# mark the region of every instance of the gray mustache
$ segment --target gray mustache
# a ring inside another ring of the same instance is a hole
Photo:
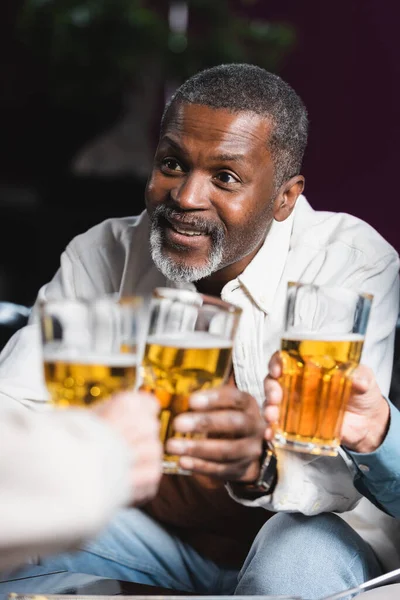
[[[175,221],[192,227],[201,232],[209,235],[214,239],[220,240],[224,238],[224,231],[222,226],[209,221],[200,217],[192,215],[188,219],[188,213],[177,211],[165,205],[158,205],[151,216],[151,219],[153,226],[159,227],[163,224],[159,222],[163,219]]]

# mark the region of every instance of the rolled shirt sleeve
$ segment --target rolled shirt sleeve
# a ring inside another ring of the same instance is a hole
[[[130,474],[134,459],[131,449],[105,423],[85,411],[71,410],[40,414],[27,410],[7,410],[1,410],[0,434],[0,570],[19,565],[32,556],[47,554],[76,547],[83,540],[96,534],[102,529],[117,509],[129,503],[132,497]]]

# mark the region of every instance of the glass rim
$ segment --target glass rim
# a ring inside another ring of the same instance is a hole
[[[352,292],[357,296],[365,299],[371,301],[374,299],[374,295],[369,293],[364,292],[360,292],[356,290],[339,285],[319,284],[309,283],[305,282],[287,281],[287,290],[295,288],[299,289],[303,287],[306,287],[318,290],[321,289],[341,289]]]
[[[230,314],[241,315],[242,309],[217,297],[201,293],[197,291],[188,289],[161,287],[156,287],[153,291],[152,298],[157,299],[176,299],[176,301],[185,305],[192,304],[189,300],[179,298],[179,294],[185,295],[184,294],[196,296],[203,301],[197,305],[201,309],[205,304],[214,306],[221,309]]]

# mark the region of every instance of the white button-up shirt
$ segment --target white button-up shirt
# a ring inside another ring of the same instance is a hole
[[[254,396],[261,406],[264,399],[263,382],[272,353],[278,349],[284,321],[285,299],[288,280],[339,286],[375,295],[361,361],[373,369],[383,393],[388,393],[391,375],[394,332],[399,307],[398,254],[371,226],[348,214],[313,211],[304,196],[300,196],[292,215],[283,222],[274,222],[262,247],[241,275],[226,285],[221,294],[223,299],[241,307],[243,311],[234,346],[233,364],[238,387]],[[97,294],[118,292],[122,295],[134,294],[148,296],[156,286],[193,287],[193,285],[179,286],[167,280],[156,268],[151,258],[149,246],[149,226],[147,213],[136,217],[109,219],[74,239],[62,255],[60,268],[53,280],[39,292],[40,299],[71,296],[90,297]],[[273,495],[245,503],[280,510],[291,510],[311,514],[326,511],[343,511],[352,508],[360,498],[354,489],[351,468],[345,456],[318,458],[281,451],[279,455],[279,482]],[[16,334],[3,351],[0,362],[0,402],[9,403],[15,400],[31,407],[46,402],[47,394],[43,380],[38,329],[33,316],[31,324]]]

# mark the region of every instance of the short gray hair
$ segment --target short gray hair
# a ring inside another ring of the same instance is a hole
[[[217,109],[226,109],[232,112],[252,112],[270,120],[273,127],[271,134],[266,142],[271,153],[275,169],[275,186],[276,190],[286,181],[300,172],[303,157],[307,142],[308,126],[307,111],[302,101],[295,91],[277,75],[271,73],[260,67],[248,64],[234,63],[219,65],[202,71],[189,78],[178,88],[165,107],[161,123],[161,133],[165,127],[171,109],[175,104],[185,103],[202,105]]]

